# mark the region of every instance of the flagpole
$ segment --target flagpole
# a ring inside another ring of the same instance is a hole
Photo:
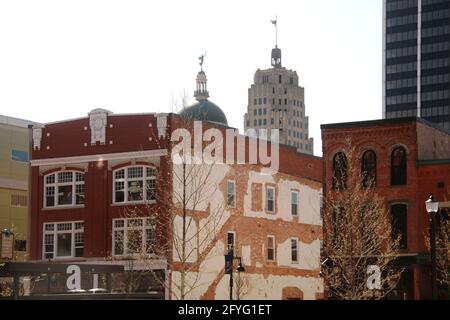
[[[278,29],[277,22],[277,15],[275,19],[276,34],[276,49],[277,47],[277,27]]]

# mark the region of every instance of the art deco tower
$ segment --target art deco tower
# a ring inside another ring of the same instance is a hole
[[[254,82],[248,90],[248,103],[247,112],[244,116],[244,130],[253,129],[257,131],[261,129],[267,129],[268,133],[268,138],[270,141],[270,129],[279,129],[279,142],[296,148],[298,152],[313,154],[313,139],[309,137],[308,118],[305,113],[304,92],[304,88],[298,85],[298,76],[296,71],[289,70],[282,66],[281,59],[281,51],[276,44],[271,53],[271,68],[264,70],[258,69],[254,76]],[[272,21],[276,26],[277,21]]]

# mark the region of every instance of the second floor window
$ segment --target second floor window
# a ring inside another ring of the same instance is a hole
[[[113,219],[113,255],[144,254],[150,254],[155,252],[157,242],[154,222],[152,218],[130,218],[126,219]]]
[[[44,240],[43,247],[43,259],[66,258],[83,257],[84,241],[84,224],[82,220],[77,222],[46,223],[45,222],[43,233]]]
[[[275,237],[273,236],[268,236],[267,239],[267,260],[270,261],[275,261]]]
[[[139,202],[156,200],[156,170],[154,167],[144,166],[132,166],[116,170],[113,173],[114,182],[113,183],[114,193],[113,198],[113,202],[116,203]]]
[[[225,253],[230,254],[228,253],[232,252],[234,257],[235,253],[235,232],[228,232],[227,235],[227,252]]]
[[[84,203],[85,184],[84,181],[84,173],[75,171],[62,171],[44,176],[44,191],[45,189],[44,207],[53,207],[64,206],[83,205]]]
[[[295,216],[298,215],[298,192],[296,191],[292,191],[291,194],[291,214]]]
[[[400,249],[407,249],[407,204],[395,204],[391,206],[392,224],[392,236],[395,240],[398,236],[400,239]]]

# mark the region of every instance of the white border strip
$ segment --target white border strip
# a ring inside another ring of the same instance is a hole
[[[165,156],[168,154],[167,149],[157,149],[155,150],[142,151],[130,152],[118,153],[100,154],[84,156],[65,157],[40,159],[30,161],[31,166],[56,165],[71,164],[75,163],[92,162],[103,161],[120,160],[134,158],[156,157]]]
[[[382,119],[386,119],[387,114],[386,113],[386,36],[387,16],[386,12],[387,8],[386,0],[383,0],[383,9],[382,34]]]
[[[417,117],[421,117],[421,48],[422,26],[421,20],[422,14],[422,0],[418,0],[418,12],[417,17],[418,15],[417,34]]]

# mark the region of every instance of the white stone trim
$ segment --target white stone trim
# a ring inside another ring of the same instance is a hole
[[[421,20],[422,16],[422,0],[418,0],[417,27],[417,117],[421,117],[421,58],[422,60],[421,53],[421,44],[422,28],[422,24]]]
[[[160,113],[162,114],[157,114],[157,121],[158,137],[161,138],[165,138],[166,136],[167,122],[168,114],[164,113]]]
[[[32,166],[57,165],[72,164],[76,163],[93,162],[101,161],[122,160],[136,158],[157,157],[166,156],[168,153],[167,149],[155,149],[155,150],[128,152],[119,153],[99,154],[84,156],[65,157],[55,158],[51,158],[32,160],[30,162]]]
[[[11,117],[3,115],[0,115],[0,124],[4,125],[20,127],[21,128],[28,128],[29,125],[33,125],[36,123],[31,121],[23,119]]]
[[[107,117],[110,113],[110,111],[102,109],[93,109],[89,114],[89,121],[91,132],[91,145],[95,145],[97,141],[101,143],[101,144],[105,144],[106,136]]]
[[[33,150],[39,150],[41,149],[42,131],[42,129],[45,127],[42,125],[34,125],[32,129],[33,148]]]
[[[382,119],[386,119],[387,114],[386,113],[386,30],[387,22],[386,24],[387,14],[386,16],[387,5],[386,0],[383,0],[383,9],[382,34]]]

